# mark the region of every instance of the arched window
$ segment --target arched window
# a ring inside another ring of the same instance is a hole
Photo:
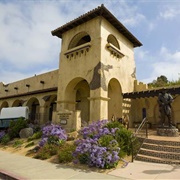
[[[120,49],[120,46],[116,38],[115,37],[115,36],[111,35],[113,34],[110,34],[107,39],[107,42],[113,45],[118,49]]]
[[[69,45],[68,50],[76,47],[82,45],[91,41],[91,38],[89,34],[85,32],[82,32],[78,33],[78,34],[74,36]]]
[[[109,50],[112,55],[118,58],[120,58],[124,57],[124,54],[121,52],[119,43],[118,42],[114,35],[110,34],[107,39],[107,43],[106,46],[108,50]]]

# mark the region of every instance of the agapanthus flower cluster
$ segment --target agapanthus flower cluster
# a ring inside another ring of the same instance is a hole
[[[95,139],[101,137],[101,136],[106,134],[110,134],[110,132],[108,128],[101,128],[104,127],[108,122],[108,120],[102,120],[100,121],[94,122],[87,127],[84,127],[80,132],[80,133],[83,137],[84,138],[91,137],[89,138]]]
[[[40,142],[39,143],[40,146],[42,146],[47,142],[51,140],[52,142],[52,140],[55,141],[66,141],[67,139],[67,135],[64,129],[62,129],[62,127],[58,125],[57,125],[52,124],[48,125],[42,128],[42,138]]]
[[[115,139],[108,140],[109,135],[113,138],[117,128],[113,128],[109,130],[105,125],[109,122],[106,120],[101,120],[103,121],[98,121],[91,124],[87,127],[83,128],[80,132],[83,138],[76,141],[75,143],[77,147],[73,155],[75,159],[75,162],[81,162],[83,156],[83,163],[90,165],[88,166],[92,166],[100,168],[108,168],[115,167],[120,159],[118,155],[120,150],[118,143]],[[108,145],[104,147],[105,146],[102,146],[99,140],[99,139],[103,137],[104,137],[104,139],[108,141]]]
[[[84,155],[86,155],[86,161],[83,163],[85,163],[92,167],[92,166],[100,168],[108,168],[115,167],[117,164],[120,158],[119,158],[118,154],[120,150],[120,148],[115,147],[111,146],[107,147],[103,147],[99,145],[98,141],[95,140],[90,138],[85,138],[87,139],[81,139],[76,141],[77,148],[73,154],[73,155],[76,160],[76,162],[81,161],[80,158]],[[114,141],[109,143],[111,144],[115,143],[115,140],[111,140]],[[116,143],[117,145],[117,142]]]

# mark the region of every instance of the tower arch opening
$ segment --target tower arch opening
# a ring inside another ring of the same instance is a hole
[[[113,78],[109,81],[108,88],[108,97],[110,98],[108,102],[108,119],[111,119],[112,117],[113,116],[121,118],[122,116],[122,101],[123,103],[122,91],[121,86],[118,80],[114,78]]]
[[[111,34],[109,36],[108,34],[107,42],[113,45],[118,49],[120,50],[120,46],[115,36]]]
[[[68,50],[76,47],[82,45],[91,41],[91,39],[90,35],[86,32],[82,31],[84,32],[81,32],[75,35],[72,39],[68,47]]]
[[[81,124],[87,124],[89,121],[89,117],[90,109],[89,111],[90,105],[90,103],[88,99],[90,95],[90,89],[89,84],[85,79],[81,78],[75,78],[69,83],[66,89],[65,94],[66,101],[69,102],[69,106],[67,106],[69,110],[77,110],[81,112],[80,114],[81,118]]]

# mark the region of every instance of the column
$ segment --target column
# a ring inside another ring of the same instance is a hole
[[[104,97],[98,96],[100,97],[92,97],[88,98],[90,101],[90,122],[95,121],[106,119],[108,119],[108,103],[109,99],[110,98]]]

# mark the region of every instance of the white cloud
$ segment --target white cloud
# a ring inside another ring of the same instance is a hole
[[[180,64],[180,60],[179,62],[180,56],[180,51],[170,52],[167,48],[163,46],[158,52],[152,56],[149,56],[149,54],[144,54],[143,58],[147,59],[146,60],[150,59],[154,59],[147,65],[150,66],[148,71],[145,72],[148,73],[148,77],[140,80],[146,83],[153,82],[151,81],[158,79],[156,78],[162,75],[163,75],[167,77],[169,81],[175,80],[179,79],[180,69],[179,70]],[[145,66],[144,68],[146,68]]]
[[[160,17],[162,17],[164,19],[172,19],[178,15],[180,13],[174,10],[175,9],[169,8],[171,9],[167,9],[166,11],[162,12],[160,12]]]
[[[163,46],[160,51],[160,55],[161,55],[164,61],[168,61],[170,64],[170,62],[174,64],[173,65],[176,63],[180,64],[180,60],[179,62],[180,58],[180,51],[177,50],[173,53],[170,52],[167,48]]]
[[[51,35],[51,31],[54,24],[55,24],[55,20],[53,20],[53,16],[49,17],[48,14],[44,14],[45,10],[50,10],[50,13],[59,18],[56,8],[44,7],[31,6],[31,10],[28,15],[23,14],[22,6],[18,4],[10,4],[6,5],[0,4],[1,14],[0,27],[1,25],[0,32],[0,57],[1,61],[7,62],[16,69],[23,70],[27,70],[36,65],[51,63],[54,58],[57,57],[57,52],[59,49],[59,45],[57,40],[53,39]],[[46,23],[42,21],[46,18]],[[38,13],[37,12],[41,13],[41,17]],[[57,59],[53,61],[59,61]]]
[[[149,51],[145,49],[142,48],[144,47],[136,49],[135,50],[135,60],[140,61],[146,61],[146,58],[149,57]]]
[[[159,14],[160,18],[167,20],[171,20],[179,16],[180,12],[180,4],[178,3],[168,3],[163,6],[162,7]]]
[[[136,14],[136,15],[124,18],[122,21],[123,24],[129,26],[135,26],[146,20],[145,16],[141,14]]]
[[[120,13],[123,9],[123,16],[127,18],[126,14],[132,14],[129,12],[136,12],[136,7],[128,8],[128,4],[124,1],[124,2],[115,1],[111,2],[105,0],[103,1],[92,1],[88,2],[83,0],[79,0],[77,5],[77,1],[67,0],[69,1],[21,1],[12,1],[4,3],[0,2],[0,47],[0,60],[2,65],[0,69],[6,70],[5,74],[0,73],[1,81],[15,81],[21,77],[23,78],[42,70],[43,69],[52,69],[58,67],[59,60],[60,44],[61,40],[51,35],[51,31],[57,28],[87,12],[103,3],[107,7],[111,9],[112,6],[114,9],[116,4],[123,4],[123,6],[119,6],[122,10],[116,12]],[[130,18],[131,20],[131,24],[137,23],[142,18],[143,20],[143,15],[138,15],[134,21],[133,19],[133,14]],[[10,76],[6,75],[10,72]]]

